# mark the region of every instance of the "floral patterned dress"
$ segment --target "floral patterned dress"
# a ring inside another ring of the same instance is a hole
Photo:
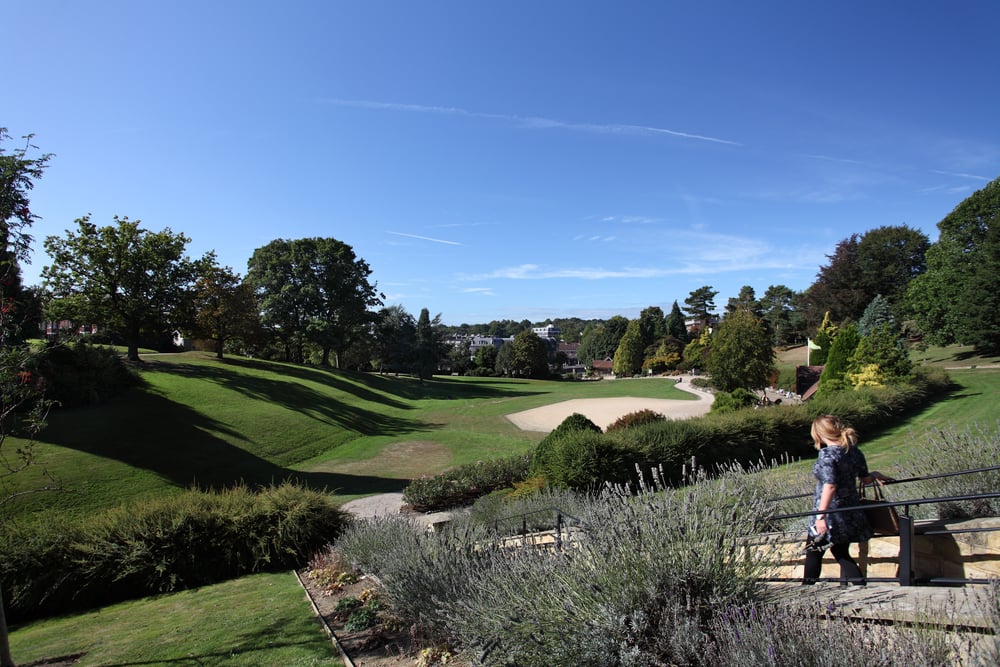
[[[858,478],[869,476],[866,458],[856,446],[849,449],[837,446],[825,446],[819,451],[818,458],[813,470],[817,483],[814,495],[814,509],[818,509],[824,483],[836,485],[836,489],[828,509],[860,505],[857,484]],[[866,541],[875,535],[862,509],[855,511],[837,512],[827,514],[827,524],[832,544],[837,544]],[[815,523],[815,515],[810,522]]]

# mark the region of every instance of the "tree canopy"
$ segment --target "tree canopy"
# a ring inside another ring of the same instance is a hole
[[[140,338],[144,332],[162,334],[187,320],[190,290],[199,272],[199,264],[184,255],[189,238],[167,228],[160,232],[151,232],[140,227],[142,221],[115,216],[113,225],[99,228],[86,216],[76,220],[77,232],[67,230],[65,237],[50,236],[45,239],[45,247],[53,262],[41,272],[52,299],[50,311],[55,319],[66,319],[81,324],[94,323],[122,333],[128,348],[128,358],[137,362]]]
[[[295,240],[277,239],[255,250],[248,264],[247,280],[256,290],[262,310],[262,320],[284,344],[290,361],[305,361],[305,344],[313,344],[319,352],[321,365],[329,365],[330,353],[339,356],[357,336],[365,335],[375,315],[368,309],[382,305],[381,296],[369,281],[371,269],[365,261],[356,257],[350,246],[334,238],[307,238]]]
[[[512,355],[511,362],[513,371],[526,377],[542,378],[548,376],[548,348],[545,342],[531,330],[526,330],[519,333],[514,337],[511,351]]]
[[[948,215],[938,223],[939,237],[926,253],[927,271],[912,281],[907,292],[908,309],[930,342],[941,345],[955,343],[972,344],[979,350],[992,352],[1000,350],[1000,229],[1000,177],[962,202]]]
[[[902,305],[909,283],[926,269],[926,254],[930,245],[928,237],[918,230],[903,225],[879,227],[861,234],[854,234],[838,243],[833,254],[827,256],[830,262],[821,268],[816,280],[806,292],[813,323],[817,322],[820,313],[829,312],[834,321],[858,320],[867,305],[876,294],[882,294],[893,309],[902,312]]]
[[[196,334],[214,340],[217,358],[223,358],[225,345],[236,338],[248,342],[255,338],[259,327],[259,317],[255,294],[251,286],[245,283],[238,273],[234,273],[230,267],[219,267],[213,260],[203,267],[194,287],[193,297],[194,305],[194,330]]]
[[[762,320],[753,314],[750,310],[738,309],[724,319],[712,339],[711,349],[707,362],[707,370],[711,375],[713,385],[721,391],[730,392],[740,388],[753,390],[766,388],[774,368],[775,357],[770,335]]]
[[[640,319],[630,321],[625,332],[613,357],[612,370],[615,375],[627,377],[638,373],[642,366],[645,347],[642,332],[642,323]]]
[[[703,286],[691,292],[685,302],[689,316],[698,320],[702,329],[707,329],[710,325],[714,317],[715,305],[714,299],[718,292],[709,286]]]

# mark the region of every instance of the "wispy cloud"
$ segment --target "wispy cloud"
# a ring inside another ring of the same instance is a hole
[[[398,236],[437,243],[458,246],[464,245],[458,242],[417,235],[391,231],[387,231],[386,233]]]
[[[647,216],[606,216],[601,218],[601,222],[624,224],[654,224],[661,221],[659,219]]]
[[[800,154],[805,158],[818,160],[829,161],[851,164],[861,165],[866,163],[861,161],[852,159],[834,157],[820,154]]]
[[[940,185],[938,186],[932,186],[918,189],[917,192],[921,194],[926,194],[941,193],[950,195],[966,193],[973,189],[971,185],[946,186]]]
[[[462,280],[470,281],[493,280],[537,280],[570,279],[591,281],[621,279],[655,279],[683,275],[707,276],[748,271],[813,271],[823,257],[823,250],[775,247],[763,240],[739,236],[675,230],[670,236],[675,259],[668,263],[649,266],[623,266],[619,267],[595,266],[557,267],[528,263],[500,268],[481,274],[457,276]],[[580,237],[580,240],[599,240],[604,237]]]
[[[466,288],[462,290],[463,293],[478,294],[485,296],[495,296],[494,292],[491,288],[481,287],[475,287],[471,288]]]
[[[954,172],[939,170],[930,170],[930,173],[969,179],[987,182],[991,180],[989,177],[961,172]]]
[[[734,146],[743,146],[740,142],[706,135],[650,126],[623,124],[577,123],[541,117],[522,116],[471,111],[455,107],[379,102],[379,101],[324,98],[320,102],[338,106],[403,112],[459,116],[500,121],[529,129],[558,129],[581,132],[605,134],[642,135],[666,135],[680,138]]]

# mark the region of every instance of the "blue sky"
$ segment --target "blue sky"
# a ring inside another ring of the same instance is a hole
[[[937,239],[936,223],[969,195],[1000,174],[1000,50],[996,39],[1000,2],[791,2],[427,2],[76,1],[4,3],[6,67],[0,98],[0,122],[14,137],[33,132],[39,149],[56,154],[32,194],[36,256],[24,270],[26,284],[36,284],[47,259],[41,239],[62,234],[83,214],[102,227],[118,215],[189,236],[191,257],[214,249],[221,263],[243,274],[252,251],[274,239],[329,235],[350,245],[369,265],[387,304],[402,304],[415,316],[424,306],[450,324],[560,317],[634,317],[646,306],[668,308],[705,284],[715,288],[720,308],[746,284],[761,296],[770,284],[806,289],[839,240],[880,226],[908,224]]]

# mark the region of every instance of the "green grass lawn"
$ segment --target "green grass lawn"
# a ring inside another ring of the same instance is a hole
[[[149,386],[98,408],[54,413],[38,447],[49,468],[64,481],[68,493],[30,496],[26,509],[37,512],[48,510],[81,514],[136,498],[183,489],[191,483],[225,485],[240,480],[265,482],[292,476],[337,490],[343,499],[381,491],[402,489],[408,478],[465,462],[529,450],[543,435],[518,431],[504,415],[571,398],[626,396],[686,398],[667,381],[624,380],[583,383],[484,378],[439,377],[423,385],[408,378],[355,374],[235,358],[222,361],[198,353],[147,358],[143,375]],[[86,653],[80,664],[190,664],[295,665],[339,664],[291,573],[254,576],[196,590],[117,605],[93,612],[35,622],[13,630],[14,657],[21,662],[67,654]],[[927,363],[951,367],[976,365],[976,369],[950,371],[957,390],[900,425],[861,440],[872,467],[888,468],[924,442],[925,434],[940,426],[978,423],[997,428],[995,397],[1000,386],[1000,373],[988,370],[998,359],[968,357],[964,351],[927,350]],[[382,456],[401,442],[432,442],[443,455],[413,462]],[[789,480],[807,479],[812,460],[788,465]],[[353,467],[367,473],[339,472]]]
[[[24,489],[39,485],[43,469],[62,481],[66,493],[29,495],[17,506],[23,514],[53,510],[80,515],[129,500],[175,492],[193,485],[216,488],[242,482],[264,484],[292,477],[348,499],[367,494],[401,490],[410,479],[461,464],[530,450],[544,434],[520,431],[504,415],[562,400],[626,395],[686,399],[692,396],[675,388],[670,380],[648,379],[585,382],[538,381],[502,378],[436,377],[422,385],[413,378],[352,373],[239,358],[220,360],[200,352],[146,357],[141,372],[147,386],[94,408],[53,411],[35,449],[43,464],[13,480]],[[437,457],[380,457],[387,447],[411,442],[431,443]],[[11,438],[9,446],[22,444]]]
[[[34,622],[11,633],[11,651],[18,664],[57,657],[82,654],[77,664],[81,667],[104,665],[215,665],[272,666],[339,665],[343,664],[305,599],[303,591],[292,573],[255,575],[211,586],[106,607],[99,610]]]

